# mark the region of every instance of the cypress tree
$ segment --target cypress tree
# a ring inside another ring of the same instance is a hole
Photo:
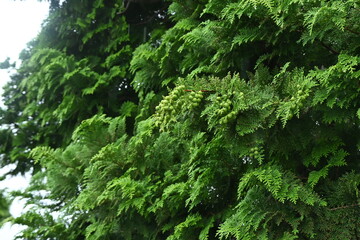
[[[104,1],[81,1],[69,0],[54,6],[41,34],[24,54],[22,66],[7,87],[4,96],[9,110],[1,112],[6,139],[2,144],[3,164],[16,162],[22,171],[33,169],[33,178],[30,186],[25,192],[16,194],[25,197],[32,208],[12,222],[29,226],[20,237],[27,239],[202,239],[358,239],[360,223],[359,195],[360,97],[359,87],[360,67],[360,51],[359,1],[306,1],[238,0]]]

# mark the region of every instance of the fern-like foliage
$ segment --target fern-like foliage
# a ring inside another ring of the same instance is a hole
[[[66,17],[62,28],[70,27],[77,40],[67,31],[61,31],[59,46],[40,45],[32,49],[19,71],[25,75],[8,85],[6,103],[24,115],[9,112],[2,124],[8,128],[1,137],[5,163],[21,157],[32,159],[37,167],[31,185],[22,195],[34,208],[13,221],[29,227],[19,236],[28,239],[147,239],[151,240],[198,239],[287,239],[357,239],[359,234],[359,189],[360,103],[359,80],[359,1],[241,0],[193,0],[150,1],[118,1],[98,1],[65,1],[55,18]],[[45,34],[39,41],[51,39],[52,34]],[[65,17],[70,9],[78,14]],[[18,84],[24,93],[13,90]],[[47,31],[55,23],[50,21]],[[57,218],[51,211],[59,213]]]

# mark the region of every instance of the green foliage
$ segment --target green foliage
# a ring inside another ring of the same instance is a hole
[[[6,221],[9,216],[10,218],[9,208],[10,202],[6,195],[2,190],[0,193],[0,226],[2,226]]]
[[[152,1],[129,1],[126,5],[121,1],[81,1],[69,0],[56,7],[30,50],[24,53],[22,66],[5,90],[5,105],[9,108],[1,112],[2,119],[1,151],[4,165],[15,162],[37,167],[31,185],[22,195],[34,208],[13,221],[29,226],[19,237],[30,239],[238,239],[357,239],[359,234],[360,141],[359,42],[359,1],[286,1],[258,0]]]

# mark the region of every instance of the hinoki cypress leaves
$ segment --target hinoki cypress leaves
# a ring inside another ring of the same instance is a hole
[[[52,11],[39,36],[23,54],[22,65],[5,89],[4,97],[7,110],[1,110],[1,152],[2,166],[15,162],[18,167],[14,173],[32,171],[33,175],[30,187],[22,193],[13,193],[25,198],[32,207],[11,222],[28,226],[19,237],[25,239],[151,239],[155,240],[228,239],[274,239],[360,239],[360,167],[359,163],[360,129],[360,1],[336,1],[208,0],[201,1],[185,0],[156,1],[146,4],[135,1],[82,1],[68,0],[59,5],[53,4]]]

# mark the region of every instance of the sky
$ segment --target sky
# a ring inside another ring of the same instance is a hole
[[[40,30],[43,19],[47,17],[49,5],[47,1],[29,0],[22,1],[18,0],[0,0],[0,62],[2,62],[8,57],[10,57],[12,61],[16,61],[20,52],[26,47],[27,43],[33,39]],[[0,93],[4,83],[9,80],[8,75],[6,70],[0,70]]]
[[[2,62],[9,56],[12,62],[17,61],[20,53],[27,45],[27,43],[37,36],[41,28],[41,24],[48,14],[49,5],[47,1],[29,0],[22,1],[18,0],[0,0],[0,62]],[[0,182],[0,188],[6,188],[14,190],[24,189],[26,187],[29,180],[29,176],[19,176],[17,177]],[[2,228],[0,230],[0,240],[12,240],[17,232],[22,228],[19,226],[11,226],[7,224]],[[18,200],[13,203],[10,209],[11,212],[15,217],[20,215],[23,210],[23,206],[22,201]],[[0,95],[2,92],[2,87],[9,79],[9,74],[7,70],[0,70]],[[6,169],[0,169],[0,175],[6,171]]]

